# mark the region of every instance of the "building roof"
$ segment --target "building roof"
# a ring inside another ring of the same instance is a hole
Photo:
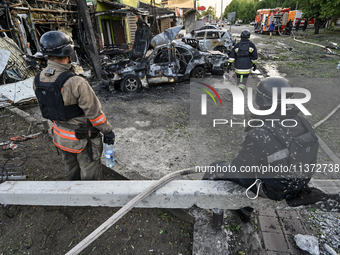
[[[144,3],[140,1],[139,4],[139,9],[146,11],[149,11],[149,16],[153,16],[154,15],[154,11],[153,8],[155,8],[156,12],[156,16],[161,15],[167,15],[171,14],[175,15],[175,12],[164,8],[157,7],[147,3]]]

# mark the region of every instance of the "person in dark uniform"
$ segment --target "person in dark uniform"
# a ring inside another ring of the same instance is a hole
[[[296,33],[299,29],[300,23],[301,23],[301,19],[299,19],[296,24]]]
[[[306,18],[303,25],[302,30],[305,31],[308,25],[308,18]]]
[[[234,46],[229,56],[227,70],[228,73],[231,67],[234,62],[235,67],[235,71],[237,78],[237,84],[240,89],[243,90],[245,89],[248,77],[251,71],[251,67],[255,72],[258,59],[257,49],[254,44],[249,40],[250,36],[250,30],[244,30],[241,34],[241,41]]]
[[[293,27],[293,23],[291,19],[287,22],[286,27],[288,36],[289,34],[290,36]]]
[[[278,104],[276,109],[272,114],[263,116],[251,116],[259,122],[257,123],[252,123],[252,127],[248,126],[245,130],[247,134],[238,155],[232,160],[231,165],[238,170],[234,173],[206,173],[203,179],[222,180],[228,180],[236,183],[243,187],[248,188],[256,194],[270,199],[279,201],[285,199],[290,206],[315,203],[323,197],[323,193],[316,189],[310,189],[307,185],[311,177],[310,173],[287,172],[264,173],[258,172],[245,172],[241,170],[256,166],[261,167],[265,166],[292,167],[301,165],[315,164],[317,159],[318,147],[318,140],[311,126],[306,119],[298,115],[301,110],[294,108],[286,108],[286,115],[281,115],[281,89],[292,87],[287,79],[280,77],[270,77],[263,80],[258,84],[255,100],[261,111],[271,109],[273,102],[273,88],[277,88],[278,92]],[[238,210],[237,211],[243,221],[249,221],[253,208],[246,207]],[[221,161],[216,161],[210,165],[214,166],[218,169],[217,164],[221,167],[230,165],[229,162]],[[294,93],[287,93],[286,98],[293,98]],[[296,146],[297,141],[300,141],[298,146]],[[285,124],[281,123],[286,119]]]

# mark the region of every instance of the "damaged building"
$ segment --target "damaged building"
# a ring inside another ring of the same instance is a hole
[[[106,75],[103,71],[108,63],[116,63],[132,58],[138,22],[143,22],[149,26],[153,36],[161,33],[172,27],[185,25],[186,29],[190,28],[195,21],[196,10],[192,1],[184,1],[170,0],[166,1],[156,0],[121,0],[117,1],[107,0],[85,0],[81,1],[71,0],[1,0],[0,7],[0,54],[9,55],[8,59],[1,69],[0,84],[6,84],[24,80],[34,76],[46,65],[46,57],[42,55],[39,44],[40,38],[45,32],[56,30],[66,33],[73,39],[75,47],[75,55],[71,57],[72,62],[77,66],[76,73],[86,76],[95,75],[99,78]],[[212,68],[211,63],[201,62],[204,73]],[[192,75],[186,72],[186,68],[182,67],[184,76]],[[216,67],[221,68],[221,63]],[[184,63],[188,65],[189,60]],[[177,76],[180,72],[176,70]]]
[[[156,0],[150,1],[126,0],[113,1],[107,0],[87,0],[82,2],[74,0],[61,1],[45,0],[2,0],[0,3],[0,20],[1,48],[11,50],[7,45],[9,40],[13,44],[17,45],[22,59],[26,54],[26,60],[31,61],[25,67],[32,70],[26,74],[20,74],[21,80],[36,73],[36,67],[30,67],[34,62],[34,66],[39,66],[44,60],[40,50],[39,41],[42,34],[52,30],[59,30],[71,36],[74,42],[77,56],[73,60],[85,66],[91,63],[93,68],[93,61],[97,61],[91,54],[91,46],[96,50],[95,55],[101,54],[119,58],[127,57],[132,48],[137,27],[136,23],[139,18],[145,21],[153,28],[156,34],[162,32],[168,28],[177,25],[175,12],[167,9],[161,8],[161,0]],[[12,60],[9,66],[18,61]],[[91,31],[86,30],[91,26]]]

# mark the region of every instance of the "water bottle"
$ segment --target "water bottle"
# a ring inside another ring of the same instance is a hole
[[[106,166],[109,167],[113,167],[115,163],[114,160],[114,155],[113,144],[108,144],[104,143],[104,147],[106,162]]]
[[[337,67],[337,69],[340,69],[340,60]]]

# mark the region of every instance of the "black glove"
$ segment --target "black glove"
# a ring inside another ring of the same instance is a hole
[[[113,131],[108,132],[110,133],[104,134],[104,143],[109,144],[114,144],[115,139],[115,135]]]
[[[256,71],[257,67],[256,64],[254,64],[252,65],[253,71]]]

